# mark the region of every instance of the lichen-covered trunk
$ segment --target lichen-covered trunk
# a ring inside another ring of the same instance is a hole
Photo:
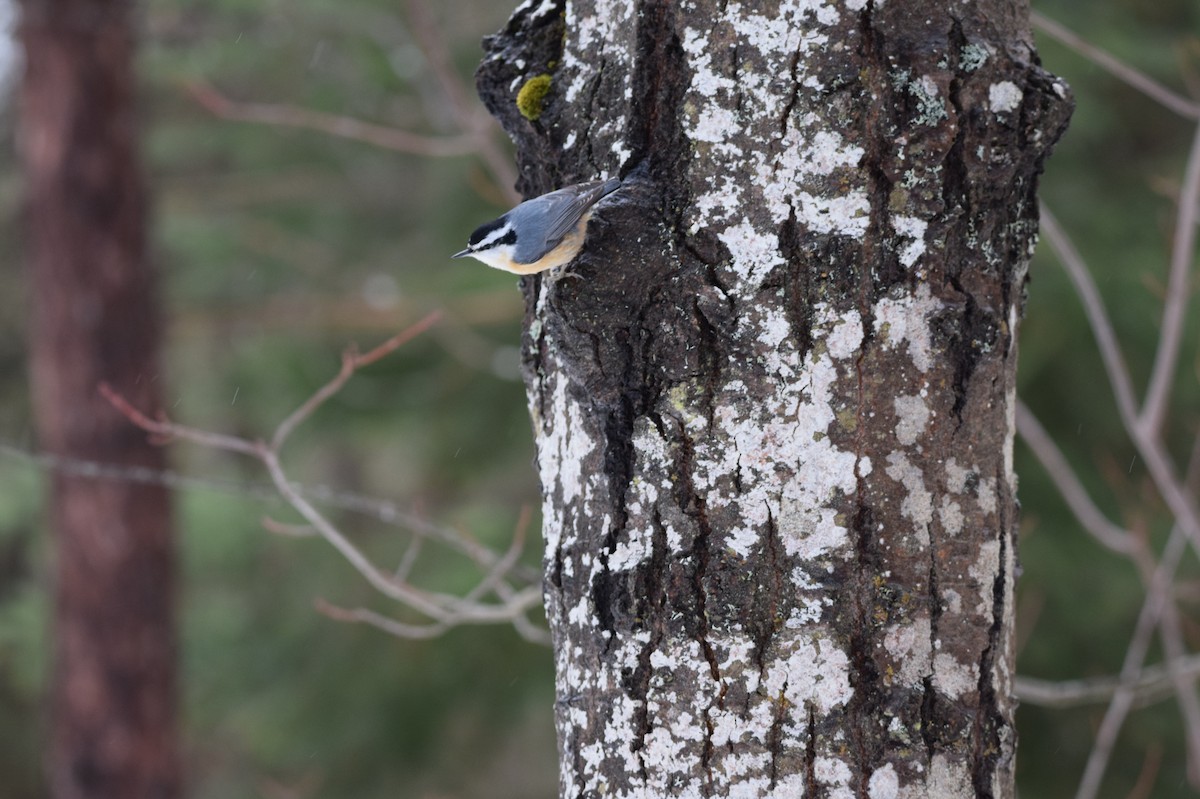
[[[1011,457],[1016,328],[1036,226],[1036,174],[1070,113],[1066,87],[1037,67],[1023,3],[1011,0],[791,2],[528,0],[488,47],[479,75],[481,94],[515,140],[527,195],[595,176],[624,176],[625,186],[596,212],[584,254],[565,278],[527,278],[526,375],[544,495],[547,612],[554,635],[562,797],[1011,797],[1015,743],[1011,687],[1016,515]],[[514,104],[521,87],[544,72],[553,78],[539,116]]]
[[[161,408],[162,389],[157,364],[159,332],[151,269],[146,257],[146,198],[138,159],[132,4],[121,0],[22,0],[21,39],[26,53],[18,134],[27,186],[26,230],[31,291],[30,364],[39,446],[54,455],[162,471],[164,454],[98,396],[97,383],[106,380],[138,407]],[[180,793],[175,687],[175,649],[170,497],[164,487],[58,473],[52,477],[48,515],[55,541],[53,642],[54,656],[46,765],[54,799],[170,799]]]

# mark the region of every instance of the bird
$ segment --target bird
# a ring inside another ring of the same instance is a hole
[[[621,186],[621,179],[612,178],[602,181],[579,183],[525,201],[498,218],[480,226],[470,236],[467,248],[454,254],[452,258],[473,257],[489,266],[519,275],[535,274],[567,264],[577,256],[584,242],[588,222],[598,202]]]

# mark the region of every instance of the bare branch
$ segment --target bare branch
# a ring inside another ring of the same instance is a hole
[[[457,597],[448,597],[421,590],[408,583],[397,581],[377,568],[373,563],[291,485],[275,453],[263,444],[260,450],[260,459],[266,466],[278,490],[285,500],[313,526],[373,588],[392,599],[400,602],[438,622],[449,624],[461,620],[483,623],[511,622],[513,609],[501,606],[462,603]]]
[[[1123,82],[1129,85],[1183,117],[1200,121],[1200,104],[1174,92],[1138,70],[1125,64],[1107,52],[1089,43],[1065,27],[1036,11],[1031,11],[1030,17],[1035,27],[1069,48],[1082,55]]]
[[[1052,708],[1066,708],[1105,702],[1111,700],[1121,683],[1119,677],[1109,677],[1060,681],[1050,681],[1018,675],[1015,688],[1018,699],[1023,703]],[[1172,684],[1175,672],[1190,680],[1200,677],[1200,654],[1146,667],[1138,673],[1131,687],[1134,703],[1143,706],[1165,700],[1172,694],[1173,688]]]
[[[317,531],[310,525],[303,525],[287,524],[265,515],[260,521],[263,528],[271,533],[285,537],[300,538],[312,537],[317,535]]]
[[[474,601],[490,591],[494,591],[497,584],[513,567],[523,550],[526,532],[531,518],[531,513],[528,505],[523,505],[520,514],[509,549],[501,559],[496,562],[477,586],[464,596],[464,601]]]
[[[439,636],[449,629],[449,625],[440,623],[424,625],[407,624],[365,608],[346,609],[332,604],[319,597],[314,600],[314,608],[323,615],[340,622],[367,623],[397,637],[416,639],[426,639]]]
[[[222,94],[210,84],[200,81],[186,83],[185,88],[197,102],[214,115],[222,119],[303,129],[363,142],[385,149],[428,157],[452,157],[474,154],[478,148],[477,138],[473,133],[449,137],[430,137],[345,116],[328,114],[292,105],[234,101]]]
[[[99,462],[42,452],[34,452],[0,441],[0,455],[28,464],[36,468],[92,479],[118,480],[163,485],[176,490],[198,490],[222,493],[266,503],[281,503],[282,499],[272,484],[256,483],[189,476],[174,471]],[[469,558],[482,568],[490,568],[503,555],[451,527],[435,524],[418,514],[400,509],[394,502],[334,489],[326,485],[311,485],[292,482],[294,488],[304,496],[335,508],[367,516],[382,523],[402,528],[426,539],[434,540]],[[512,575],[526,582],[537,581],[540,577],[538,571],[517,563],[512,570]]]
[[[341,369],[335,378],[320,388],[277,426],[270,445],[272,450],[279,451],[296,427],[308,418],[321,405],[340,390],[357,369],[373,363],[427,330],[441,318],[441,311],[433,311],[420,320],[365,354],[356,354],[353,348],[349,348],[343,353]]]
[[[1029,408],[1018,399],[1015,412],[1018,432],[1046,471],[1078,521],[1100,544],[1115,552],[1128,555],[1133,553],[1136,547],[1136,540],[1126,530],[1111,522],[1095,505],[1063,454]]]
[[[1163,605],[1170,600],[1170,587],[1188,539],[1177,526],[1172,532],[1152,579],[1122,666],[1120,682],[1113,695],[1099,728],[1076,794],[1076,799],[1094,799],[1098,792],[1118,734],[1133,704],[1144,661],[1161,614]]]
[[[151,419],[106,385],[99,387],[104,397],[132,423],[163,440],[181,439],[249,455],[264,464],[278,494],[308,522],[306,526],[285,525],[268,518],[263,523],[268,530],[286,535],[313,534],[321,536],[377,591],[431,620],[427,623],[412,624],[390,619],[368,609],[344,610],[323,602],[318,608],[336,618],[365,622],[398,635],[413,637],[432,637],[460,623],[510,623],[519,634],[531,640],[545,642],[548,634],[537,629],[525,616],[542,601],[539,583],[515,589],[507,582],[517,564],[531,515],[528,507],[523,509],[509,550],[501,557],[463,536],[458,537],[459,550],[470,555],[479,564],[489,569],[478,585],[464,597],[419,589],[405,579],[416,557],[419,537],[414,538],[397,572],[391,576],[380,569],[305,497],[299,486],[289,480],[280,462],[278,450],[294,429],[346,383],[356,370],[378,360],[431,326],[439,318],[435,312],[363,355],[350,350],[344,354],[338,375],[309,398],[279,425],[271,443],[213,434],[168,421]],[[498,601],[483,601],[487,594],[493,594]]]
[[[1049,209],[1043,204],[1040,208],[1042,229],[1075,287],[1076,291],[1084,305],[1084,309],[1097,342],[1116,399],[1119,412],[1127,429],[1132,430],[1137,424],[1137,408],[1129,373],[1113,328],[1098,290],[1084,261]]]
[[[402,582],[407,580],[412,568],[416,561],[421,549],[421,543],[424,539],[419,535],[414,535],[404,553],[401,560],[393,574],[393,579]]]
[[[1197,692],[1195,679],[1183,671],[1182,665],[1186,659],[1187,649],[1178,608],[1175,601],[1175,591],[1164,604],[1160,626],[1160,637],[1186,730],[1189,779],[1194,787],[1200,787],[1200,696]],[[1184,478],[1184,491],[1200,474],[1200,435],[1193,436],[1193,444]]]
[[[1160,436],[1169,401],[1171,388],[1174,382],[1180,347],[1186,320],[1186,311],[1191,292],[1190,278],[1195,249],[1196,229],[1200,204],[1200,126],[1196,127],[1188,159],[1183,184],[1179,197],[1171,255],[1170,273],[1159,340],[1152,373],[1139,421],[1147,436],[1154,439]]]
[[[473,133],[476,148],[495,181],[511,203],[516,204],[521,198],[514,188],[517,176],[510,157],[498,145],[489,132],[495,124],[489,115],[481,115],[476,112],[477,104],[470,100],[462,81],[454,69],[449,50],[428,6],[423,0],[408,0],[409,21],[414,30],[416,42],[424,54],[426,63],[437,79],[449,107],[460,127]]]
[[[186,440],[206,447],[245,454],[257,457],[258,445],[254,442],[238,437],[201,430],[170,422],[163,413],[158,420],[154,420],[133,406],[107,383],[102,381],[97,388],[98,392],[120,413],[136,426],[151,434],[153,443],[163,444],[175,439]]]

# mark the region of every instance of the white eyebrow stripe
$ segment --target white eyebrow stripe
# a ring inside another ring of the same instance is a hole
[[[473,248],[477,249],[488,246],[508,234],[512,229],[510,224],[506,222],[504,225],[491,232],[477,243]]]

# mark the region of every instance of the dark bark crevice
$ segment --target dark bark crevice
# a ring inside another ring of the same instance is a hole
[[[987,645],[980,658],[978,691],[980,704],[987,711],[977,715],[972,733],[974,752],[972,774],[972,782],[977,795],[984,799],[994,799],[993,778],[999,762],[1004,756],[1000,733],[1010,722],[997,710],[1001,702],[995,682],[997,658],[1008,657],[1006,625],[1008,606],[1016,588],[1007,581],[1016,577],[1002,567],[997,573],[992,584],[992,618],[987,637]],[[1006,503],[1000,503],[998,510],[999,518],[996,533],[999,546],[998,558],[1001,564],[1007,563],[1012,542]],[[997,484],[1002,485],[1008,484],[1001,474],[997,473]]]
[[[807,714],[803,770],[805,781],[805,796],[817,797],[821,795],[816,773],[817,732],[814,708],[810,704],[807,708]],[[785,700],[782,695],[779,700],[782,704]]]

